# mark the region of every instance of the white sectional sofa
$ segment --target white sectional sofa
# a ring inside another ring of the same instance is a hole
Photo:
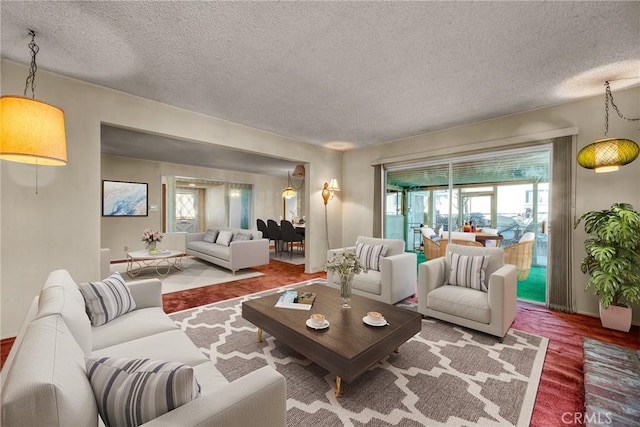
[[[67,271],[58,269],[50,274],[39,295],[34,301],[12,348],[2,373],[1,408],[1,425],[5,427],[18,426],[91,426],[102,425],[92,387],[87,375],[85,361],[87,357],[148,358],[154,360],[179,362],[191,367],[201,390],[199,397],[144,424],[151,426],[284,426],[286,422],[286,394],[284,377],[270,367],[264,367],[229,383],[209,360],[162,310],[161,283],[158,279],[141,280],[127,283],[137,308],[100,326],[92,326],[86,311],[82,293]]]
[[[236,271],[244,268],[249,268],[261,265],[265,265],[269,263],[269,241],[263,238],[261,231],[254,230],[234,229],[223,228],[221,229],[214,229],[199,233],[188,233],[186,237],[186,253],[231,270],[235,274]],[[222,232],[231,233],[231,239],[228,243],[225,239],[220,239]],[[207,234],[211,232],[214,234],[213,241],[205,241]],[[250,240],[239,240],[240,236],[248,239],[250,235]]]

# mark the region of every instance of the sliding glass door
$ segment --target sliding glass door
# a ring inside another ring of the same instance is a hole
[[[406,241],[406,250],[420,252],[419,237],[416,245],[416,232],[422,224],[431,228],[439,235],[448,237],[447,231],[463,231],[466,223],[484,231],[502,236],[501,247],[506,248],[532,236],[535,240],[532,261],[537,282],[534,290],[525,294],[535,301],[544,302],[546,297],[547,240],[549,227],[550,167],[551,146],[547,144],[533,148],[509,150],[410,165],[386,166],[385,171],[387,193],[383,234],[386,238],[400,238]],[[528,285],[523,283],[518,286],[524,288]]]

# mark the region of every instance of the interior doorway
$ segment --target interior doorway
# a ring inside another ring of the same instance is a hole
[[[253,222],[253,184],[247,184],[188,177],[163,175],[163,227],[168,232],[203,232],[210,228],[218,228],[222,227],[250,229]]]

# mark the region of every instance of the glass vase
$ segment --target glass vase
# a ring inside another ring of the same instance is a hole
[[[157,242],[154,241],[152,242],[147,243],[147,248],[149,253],[152,253],[156,251],[156,248]]]
[[[354,275],[351,273],[344,275],[340,274],[340,292],[341,308],[350,308],[351,290],[352,283]]]

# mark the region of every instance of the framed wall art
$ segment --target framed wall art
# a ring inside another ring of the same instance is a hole
[[[109,217],[135,217],[148,216],[148,184],[144,183],[102,180],[102,216]]]

